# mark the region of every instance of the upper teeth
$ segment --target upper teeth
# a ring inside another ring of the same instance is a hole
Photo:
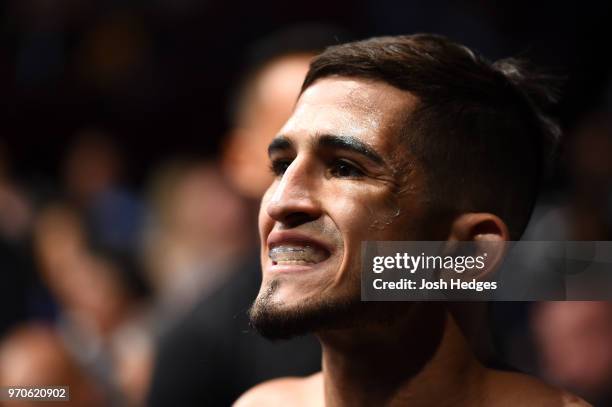
[[[294,262],[317,263],[324,260],[326,255],[324,251],[319,248],[307,245],[289,245],[285,244],[285,245],[276,246],[269,250],[269,256],[272,261],[277,263]]]

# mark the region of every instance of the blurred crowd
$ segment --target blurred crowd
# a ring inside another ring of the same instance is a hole
[[[81,117],[58,140],[19,139],[20,115],[32,115],[26,121],[38,121],[30,100],[62,90],[66,60],[62,57],[91,14],[111,17],[98,19],[76,48],[76,76],[103,97],[102,109],[133,113],[132,122],[145,121],[183,97],[153,80],[160,73],[146,68],[155,57],[154,43],[163,42],[164,34],[153,35],[143,27],[143,14],[183,33],[179,40],[202,34],[190,14],[197,7],[194,1],[160,1],[150,10],[120,9],[110,1],[103,13],[89,2],[59,1],[56,10],[48,1],[10,1],[4,15],[16,40],[0,53],[0,61],[14,61],[0,69],[0,83],[10,82],[22,105],[7,103],[2,108],[12,118],[0,138],[0,386],[69,385],[72,406],[227,405],[247,388],[263,380],[289,374],[304,375],[320,369],[319,348],[312,337],[288,343],[269,343],[249,332],[245,313],[259,288],[259,265],[256,219],[259,198],[271,180],[266,153],[267,144],[289,116],[311,58],[325,46],[366,35],[424,30],[445,33],[496,57],[517,49],[530,34],[548,46],[552,34],[536,35],[537,24],[529,18],[520,36],[504,23],[504,15],[521,16],[519,5],[493,10],[479,2],[413,1],[395,5],[388,1],[367,2],[339,17],[352,6],[344,1],[326,10],[326,18],[354,31],[352,35],[335,25],[297,22],[317,13],[309,8],[300,19],[281,7],[270,15],[251,6],[236,12],[246,19],[251,12],[262,21],[250,24],[274,27],[242,40],[241,56],[223,62],[215,59],[214,50],[229,48],[238,40],[231,36],[198,57],[193,43],[166,53],[173,85],[179,87],[182,66],[173,59],[193,56],[205,76],[207,60],[213,59],[212,76],[227,68],[210,96],[201,85],[185,103],[204,117],[191,131],[217,132],[216,142],[198,142],[167,130],[154,116],[146,130],[165,137],[163,144],[139,134],[127,139],[124,133],[141,128],[112,114],[108,121]],[[610,63],[599,82],[601,97],[595,99],[595,89],[579,93],[591,66],[537,45],[549,63],[581,73],[571,78],[558,112],[568,133],[558,156],[558,167],[547,184],[525,237],[532,240],[612,240],[612,111],[610,103]],[[505,318],[498,350],[510,363],[571,390],[598,405],[612,405],[612,304],[599,302],[499,305],[493,314]],[[209,4],[193,13],[208,22],[227,12],[227,16],[209,28],[228,36],[232,4],[216,8]],[[571,51],[579,48],[589,33],[568,27],[562,38]],[[64,111],[74,107],[70,98],[80,95],[69,85],[71,97],[57,96]],[[578,94],[592,99],[582,105],[570,98]],[[170,120],[186,120],[172,107]],[[43,129],[45,124],[27,123],[25,129]],[[64,132],[66,125],[60,123],[49,134]],[[187,149],[167,147],[184,141]],[[175,26],[185,20],[189,28]],[[228,114],[215,122],[214,115]],[[583,50],[586,59],[595,57]],[[42,105],[54,103],[41,98]]]

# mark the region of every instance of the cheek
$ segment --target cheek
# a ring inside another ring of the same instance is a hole
[[[399,200],[386,188],[369,185],[354,185],[333,193],[332,205],[337,225],[346,239],[353,245],[357,244],[363,240],[375,240],[381,233],[393,225],[394,221],[400,214]]]
[[[374,235],[384,232],[392,228],[394,223],[399,218],[401,211],[397,197],[391,194],[387,194],[375,208],[370,207],[369,209],[372,214],[370,223],[368,227],[368,233]]]

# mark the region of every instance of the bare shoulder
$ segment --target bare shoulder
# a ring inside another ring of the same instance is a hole
[[[568,392],[547,384],[539,379],[520,373],[497,371],[489,370],[486,376],[487,390],[487,405],[512,406],[519,405],[526,406],[559,407],[585,407],[591,405],[582,399]]]
[[[234,407],[269,406],[284,406],[288,405],[297,406],[313,406],[322,405],[323,394],[322,376],[320,372],[309,376],[301,378],[294,377],[280,378],[264,382],[248,390],[234,403]]]

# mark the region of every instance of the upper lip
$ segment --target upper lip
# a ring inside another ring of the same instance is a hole
[[[290,243],[317,246],[325,250],[330,254],[332,251],[332,246],[320,240],[299,232],[293,231],[276,231],[269,234],[267,240],[268,249],[284,244]]]

